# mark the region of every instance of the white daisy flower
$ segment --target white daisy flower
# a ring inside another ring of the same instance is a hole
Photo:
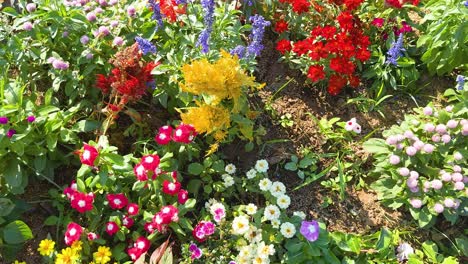
[[[253,226],[251,226],[248,232],[245,233],[244,236],[250,243],[259,243],[261,240],[262,242],[262,230],[257,228]],[[253,251],[252,254],[256,252],[254,251]],[[254,256],[253,254],[252,256]]]
[[[246,175],[248,179],[252,179],[256,177],[257,176],[257,172],[256,170],[252,168],[252,169],[247,172]]]
[[[256,163],[255,168],[258,172],[263,173],[267,172],[267,171],[269,168],[268,162],[266,160],[262,159],[263,160],[258,160]]]
[[[265,207],[264,215],[265,219],[269,220],[278,219],[280,215],[280,211],[278,207],[275,205],[267,205],[269,206]]]
[[[281,227],[280,231],[282,235],[286,238],[291,238],[295,235],[296,231],[296,230],[295,226],[292,223],[286,222],[282,224]]]
[[[257,206],[255,204],[251,203],[249,203],[246,207],[246,213],[249,215],[254,215],[257,211]]]
[[[265,191],[269,190],[272,184],[270,180],[267,178],[263,178],[265,179],[260,180],[259,185],[260,190]]]
[[[283,194],[277,197],[277,205],[282,209],[287,209],[289,206],[291,202],[291,200],[289,196]]]
[[[282,182],[276,181],[274,182],[273,182],[269,190],[273,196],[277,197],[285,193],[286,192],[286,188],[284,184]]]
[[[225,171],[229,174],[234,174],[236,172],[236,168],[234,164],[228,164],[227,166],[226,164]]]
[[[294,213],[293,211],[293,216],[298,216],[303,220],[305,220],[306,216],[306,214],[304,212],[300,211],[295,211]]]
[[[268,257],[266,258],[262,258],[261,256],[257,256],[252,260],[252,264],[269,264],[270,262],[269,258]]]
[[[270,245],[265,244],[265,242],[263,241],[259,243],[258,242],[257,252],[257,256],[259,256],[264,259],[268,259],[270,255],[274,255],[275,254],[275,250],[274,245],[270,244]]]
[[[222,178],[224,182],[225,183],[223,183],[225,187],[229,187],[233,185],[234,185],[234,178],[228,174],[224,174],[223,173]]]
[[[243,215],[240,216],[236,217],[235,217],[232,223],[232,233],[238,235],[242,235],[246,233],[249,229],[249,221],[247,217]]]
[[[279,228],[281,223],[279,219],[275,219],[271,220],[272,227],[276,229],[277,229]]]

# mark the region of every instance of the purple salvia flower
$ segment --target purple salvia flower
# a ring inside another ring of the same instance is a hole
[[[240,59],[244,57],[246,53],[246,47],[242,46],[243,45],[238,45],[238,46],[231,50],[230,53],[232,55],[237,55]]]
[[[253,57],[260,55],[261,50],[265,47],[261,44],[263,39],[263,36],[265,31],[265,27],[269,26],[271,24],[270,22],[265,20],[261,15],[256,14],[249,19],[252,23],[252,27],[253,27],[252,31],[250,35],[251,42],[249,46],[247,48],[249,57],[250,56],[255,56]]]
[[[214,0],[201,0],[201,4],[204,11],[204,20],[205,28],[199,36],[196,45],[202,47],[202,52],[204,53],[208,53],[209,49],[209,41],[212,30],[212,26],[214,21],[214,8],[215,4]]]
[[[461,75],[458,75],[456,79],[457,83],[457,90],[463,90],[464,88],[465,80],[465,76]]]
[[[148,0],[148,2],[151,7],[153,11],[152,19],[157,21],[158,25],[157,30],[160,26],[161,28],[163,27],[163,23],[162,16],[160,9],[160,5],[158,2],[157,4],[155,0]]]
[[[148,53],[156,53],[157,50],[155,46],[149,41],[145,39],[138,36],[135,39],[138,44],[138,46],[140,50],[144,55]]]
[[[319,236],[319,233],[320,231],[318,222],[314,220],[310,221],[302,221],[301,225],[300,232],[308,241],[312,241],[312,242],[317,240]]]
[[[397,66],[397,61],[399,57],[403,56],[403,51],[405,51],[404,47],[403,46],[403,33],[400,33],[400,34],[397,41],[392,43],[392,45],[388,52],[387,53],[387,58],[386,62],[387,64],[391,64]]]
[[[464,4],[465,7],[468,7],[468,1],[465,1]]]

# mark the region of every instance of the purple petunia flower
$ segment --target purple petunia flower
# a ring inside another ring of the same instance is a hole
[[[310,221],[302,221],[300,232],[308,241],[312,241],[312,242],[317,240],[319,236],[319,231],[320,231],[318,222],[314,220]]]
[[[148,53],[156,53],[157,51],[156,47],[149,41],[145,39],[138,36],[135,39],[141,52],[145,55]]]
[[[397,66],[397,61],[399,57],[403,56],[403,51],[405,51],[405,50],[403,46],[403,33],[400,33],[400,34],[397,41],[392,43],[392,45],[391,47],[387,53],[388,56],[386,62],[387,64],[391,64]]]
[[[8,124],[9,119],[5,116],[1,116],[0,119],[0,124]]]
[[[214,21],[214,8],[215,4],[214,0],[201,0],[201,4],[204,11],[204,20],[205,28],[199,36],[196,45],[202,47],[202,52],[206,54],[209,50],[209,41],[212,30],[212,26]]]
[[[160,5],[158,2],[157,4],[155,0],[148,0],[148,2],[151,7],[153,11],[152,19],[157,21],[158,25],[157,30],[160,26],[161,28],[163,27],[163,23],[162,16],[160,9]]]

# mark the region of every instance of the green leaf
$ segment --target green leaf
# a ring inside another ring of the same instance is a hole
[[[19,164],[18,160],[14,159],[6,163],[8,164],[4,172],[3,171],[3,175],[7,184],[11,187],[17,187],[21,186],[22,182],[22,172],[20,164]]]
[[[289,162],[285,164],[285,169],[291,171],[296,171],[297,169],[297,163],[295,162]]]
[[[202,183],[203,182],[199,179],[193,179],[189,181],[187,189],[190,193],[195,194],[197,194],[198,193]]]
[[[434,242],[430,241],[425,241],[422,245],[422,249],[424,253],[428,258],[432,260],[433,263],[439,263],[437,259],[437,254],[438,250],[437,246]]]
[[[188,167],[188,172],[193,175],[199,175],[203,172],[204,168],[202,164],[198,163],[191,163]]]
[[[10,223],[4,227],[3,232],[3,237],[6,243],[11,244],[19,244],[33,238],[33,236],[31,230],[23,221],[17,220],[15,221]]]
[[[15,205],[10,199],[6,198],[0,198],[0,216],[5,216],[9,215],[12,210],[14,209]]]
[[[42,156],[37,156],[34,160],[34,168],[39,172],[43,171],[44,170],[46,166],[47,160],[45,155],[40,155]]]
[[[374,153],[382,154],[386,153],[390,153],[389,149],[385,141],[386,140],[381,139],[373,138],[363,143],[363,147],[367,152]]]
[[[390,247],[392,239],[392,235],[387,229],[383,228],[382,228],[380,232],[380,235],[376,245],[376,249],[379,251],[386,250]]]
[[[316,160],[310,157],[304,157],[299,163],[299,168],[303,168],[303,169],[308,167],[314,163],[315,161]]]
[[[59,218],[56,216],[50,216],[44,221],[44,225],[51,226],[57,225]]]
[[[461,251],[463,255],[468,257],[468,240],[464,235],[463,237],[459,237],[455,238],[456,244],[457,246]]]
[[[91,120],[82,120],[78,122],[72,127],[72,129],[73,131],[78,132],[89,132],[97,129],[100,128],[101,124],[100,122]]]

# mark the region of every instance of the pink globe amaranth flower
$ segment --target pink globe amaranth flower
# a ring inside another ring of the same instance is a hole
[[[463,176],[462,174],[457,172],[458,173],[452,173],[451,176],[452,181],[457,182],[463,181]]]
[[[96,148],[87,144],[84,144],[83,150],[81,150],[80,159],[81,163],[90,166],[94,166],[94,163],[96,159],[98,156],[98,152]]]
[[[106,199],[107,199],[111,208],[116,210],[121,209],[127,206],[128,202],[128,198],[122,193],[118,194],[108,194],[106,195]]]
[[[98,35],[101,36],[106,36],[110,34],[110,32],[108,28],[104,26],[100,26],[98,29]]]
[[[53,60],[52,64],[53,68],[60,70],[65,70],[69,68],[69,64],[68,63],[63,61],[59,59],[54,59],[56,60]]]
[[[461,201],[462,200],[456,199],[454,201],[454,206],[453,207],[454,209],[458,209],[459,205],[460,207]],[[468,194],[468,188],[466,191],[466,194]]]
[[[188,191],[184,190],[185,189],[181,189],[178,194],[178,200],[179,204],[185,204],[188,199]]]
[[[447,182],[452,180],[451,174],[449,173],[443,173],[441,177],[442,181]]]
[[[461,125],[463,126],[467,124],[468,124],[468,120],[466,119],[462,119],[460,122]]]
[[[404,136],[409,139],[412,139],[414,137],[414,133],[412,131],[408,130],[404,132]]]
[[[468,134],[468,124],[464,124],[462,128],[462,134],[463,136],[467,136]]]
[[[96,7],[94,11],[95,13],[99,14],[103,13],[103,9],[100,7]]]
[[[442,143],[443,142],[446,144],[450,142],[451,140],[451,139],[450,135],[446,134],[444,135],[443,135],[441,139],[442,139]]]
[[[90,231],[87,235],[88,240],[91,241],[98,239],[100,237],[95,233],[91,232]]]
[[[442,181],[436,179],[431,182],[431,187],[435,189],[436,190],[440,190],[443,186],[443,185]]]
[[[410,146],[406,148],[406,154],[409,156],[413,156],[417,153],[417,149],[414,147]]]
[[[434,132],[435,128],[435,127],[432,123],[428,123],[424,125],[424,129],[426,132],[430,132],[430,133]]]
[[[454,107],[453,105],[448,105],[450,106],[446,106],[445,109],[447,112],[452,112],[452,111]]]
[[[419,151],[420,150],[424,147],[425,143],[419,140],[417,142],[416,140],[413,144],[413,147],[417,150]]]
[[[129,205],[128,203],[127,210],[128,214],[132,216],[137,215],[139,212],[139,207],[138,205],[134,203],[130,203]]]
[[[106,0],[100,0],[98,1],[99,5],[100,5],[104,7],[106,7],[108,4]]]
[[[404,141],[406,139],[404,135],[400,134],[397,134],[396,137],[397,141],[400,142]]]
[[[438,134],[436,134],[432,136],[431,139],[434,143],[436,143],[440,142],[441,138]]]
[[[414,188],[418,186],[418,181],[416,179],[410,178],[408,179],[407,180],[407,184],[408,188]]]
[[[141,163],[146,170],[150,170],[153,171],[158,167],[160,163],[160,159],[158,155],[153,155],[149,154],[151,155],[146,155],[141,158]]]
[[[455,204],[453,199],[449,198],[446,198],[444,201],[444,206],[448,208],[452,208]]]
[[[147,252],[150,247],[150,242],[146,237],[140,236],[140,237],[136,239],[133,246],[138,249],[142,252]]]
[[[127,8],[127,12],[128,16],[132,17],[135,16],[136,12],[135,8],[132,6],[128,6]]]
[[[35,116],[31,115],[32,116],[29,116],[26,118],[27,122],[31,123],[35,121],[36,120]]]
[[[87,53],[85,57],[87,58],[85,59],[92,59],[94,57],[93,53],[89,52],[90,53]]]
[[[113,27],[117,27],[119,23],[119,22],[115,20],[111,20],[113,21],[110,21],[110,26]]]
[[[468,183],[468,176],[464,176],[463,179],[463,183]]]
[[[93,209],[94,195],[92,195],[75,191],[71,197],[70,199],[71,201],[71,207],[78,211],[79,213],[83,213],[87,211],[91,211]]]
[[[442,135],[447,133],[447,129],[445,125],[441,124],[440,124],[436,126],[436,132]]]
[[[118,0],[111,0],[107,3],[111,6],[112,6],[118,3]]]
[[[123,38],[121,37],[115,37],[113,41],[113,45],[116,46],[122,46],[124,42]]]
[[[405,167],[402,167],[398,169],[398,173],[402,176],[408,176],[410,172],[409,169]]]
[[[419,177],[419,173],[416,171],[410,171],[410,178],[418,179]]]
[[[105,229],[107,230],[105,230],[108,235],[112,236],[116,233],[118,232],[119,228],[119,227],[116,222],[112,221],[111,221],[107,223],[106,222],[106,227]]]
[[[404,145],[402,143],[398,143],[396,146],[397,149],[400,150],[404,148]]]
[[[448,129],[453,129],[457,127],[458,126],[458,122],[455,120],[449,120],[446,125],[446,127],[450,128]]]
[[[6,123],[7,125],[9,121],[8,117],[4,116],[1,116],[0,119],[0,124],[5,125]]]
[[[139,181],[144,181],[148,180],[147,170],[146,170],[144,165],[142,163],[138,163],[140,164],[135,165],[134,169],[134,173],[136,177]]]
[[[65,243],[68,247],[69,246],[74,242],[80,239],[81,235],[83,231],[83,228],[79,225],[76,223],[72,222],[70,223],[69,223],[67,227],[67,231],[65,233]]]
[[[134,224],[134,220],[131,218],[127,216],[124,216],[122,219],[122,225],[128,229],[130,229]]]
[[[177,195],[181,187],[181,184],[178,182],[170,182],[166,180],[164,180],[162,189],[163,193],[173,196]]]
[[[370,23],[373,25],[379,28],[383,26],[385,22],[385,19],[383,18],[374,18],[372,22]]]
[[[33,24],[30,22],[28,21],[23,24],[23,29],[27,31],[31,31],[33,28]]]
[[[36,9],[37,8],[35,3],[28,3],[26,6],[26,10],[30,13],[34,12]]]
[[[414,193],[418,193],[419,192],[419,188],[417,185],[416,187],[410,188],[409,187],[410,191],[410,192]]]
[[[186,124],[180,124],[175,130],[173,136],[172,136],[174,141],[179,143],[183,143],[187,144],[192,142],[197,133],[192,125]]]
[[[433,109],[430,107],[428,106],[423,109],[423,113],[424,115],[428,115],[429,116],[433,114]]]
[[[433,145],[429,144],[425,144],[423,148],[423,151],[430,154],[431,153],[434,151],[435,147]]]
[[[410,198],[410,203],[412,207],[418,209],[422,207],[422,201],[420,199],[412,198],[411,200]]]
[[[462,169],[461,168],[459,165],[454,165],[453,167],[453,171],[456,172],[461,172]]]
[[[397,143],[397,138],[394,136],[390,136],[386,139],[386,143],[389,145],[396,145]]]
[[[453,155],[454,159],[458,161],[462,160],[463,159],[463,155],[459,152],[455,152]]]
[[[9,129],[6,134],[6,135],[8,138],[12,138],[14,134],[15,135],[16,134],[16,130],[14,129]]]
[[[69,36],[69,32],[68,31],[64,31],[62,34],[62,38],[63,37],[65,38]]]
[[[396,155],[391,155],[389,158],[389,163],[393,165],[395,165],[399,163],[400,163],[400,157]]]
[[[444,210],[444,206],[442,204],[438,203],[436,203],[433,208],[435,212],[439,214],[443,212]]]
[[[86,19],[91,22],[95,21],[96,19],[96,14],[94,12],[90,12],[86,14]]]
[[[87,35],[83,35],[82,37],[81,35],[80,42],[84,45],[86,45],[89,41],[89,37]]]
[[[457,182],[454,184],[454,189],[457,190],[463,190],[465,188],[465,184],[461,181]]]

